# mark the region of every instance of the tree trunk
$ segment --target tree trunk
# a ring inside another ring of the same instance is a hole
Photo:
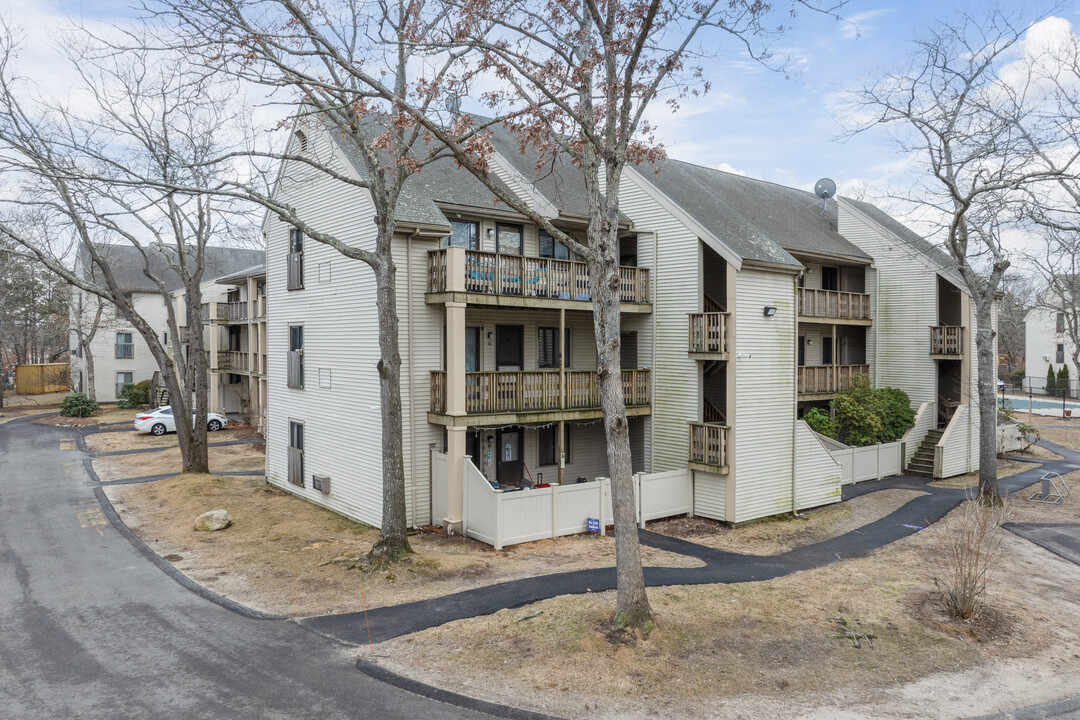
[[[408,542],[402,435],[402,413],[399,340],[399,328],[396,304],[396,267],[392,259],[393,221],[379,222],[379,262],[371,266],[375,274],[379,331],[380,360],[378,364],[382,429],[382,520],[379,538],[369,554],[369,559],[380,564],[393,562],[413,552]]]
[[[96,401],[95,368],[93,353],[90,348],[90,343],[86,342],[82,348],[86,362],[87,386],[85,389],[89,398]]]
[[[992,313],[993,295],[986,296],[982,293],[973,293],[972,298],[975,304],[977,328],[976,341],[978,365],[979,437],[979,500],[985,504],[1000,504],[997,475],[997,461],[996,357],[994,351],[994,333],[992,325]]]
[[[204,349],[204,329],[201,316],[201,293],[196,280],[193,288],[190,283],[185,294],[186,317],[189,329],[188,375],[194,380],[185,386],[173,360],[168,358],[159,362],[163,381],[168,389],[181,449],[183,473],[209,473],[206,418],[208,411],[207,384],[208,371],[206,355]],[[169,328],[174,338],[179,339],[178,328]],[[210,341],[217,342],[216,333],[212,333]]]
[[[590,202],[589,244],[597,253],[588,261],[597,351],[598,388],[603,415],[612,498],[615,538],[617,585],[616,624],[622,627],[644,628],[651,622],[652,612],[645,589],[637,528],[638,522],[632,476],[631,452],[621,374],[621,293],[618,266],[618,175],[609,168],[605,197],[602,202]],[[599,197],[601,192],[590,180],[588,171],[586,181],[590,192]]]

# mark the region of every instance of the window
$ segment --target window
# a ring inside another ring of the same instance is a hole
[[[835,267],[821,267],[821,289],[834,291],[839,290],[839,268]]]
[[[558,426],[553,426],[538,429],[538,466],[549,466],[558,464],[558,450],[556,446],[557,432]],[[571,463],[570,448],[570,424],[565,424],[564,429],[564,445],[563,450],[566,463]]]
[[[291,388],[302,389],[304,385],[304,347],[303,326],[289,326],[289,348],[287,368],[287,386]]]
[[[538,368],[558,368],[560,363],[560,353],[563,349],[559,347],[558,336],[558,328],[552,327],[538,327]],[[566,347],[567,357],[566,366],[569,367],[570,332],[570,328],[565,328],[565,337],[563,347]]]
[[[1056,315],[1056,333],[1063,333],[1065,330],[1065,312],[1058,312]]]
[[[539,244],[538,248],[540,257],[564,260],[570,260],[570,255],[568,248],[561,242],[556,240],[544,231],[540,231],[538,240]]]
[[[523,255],[523,229],[521,225],[515,225],[499,223],[496,225],[497,247],[497,253],[505,255]]]
[[[1065,357],[1064,344],[1059,343],[1056,347],[1056,363],[1065,363]]]
[[[821,362],[822,365],[833,365],[833,339],[830,337],[823,337],[821,340],[822,345]]]
[[[476,372],[480,370],[480,339],[481,327],[465,327],[465,372]]]
[[[303,251],[304,237],[302,231],[297,228],[291,228],[289,238],[289,254],[287,258],[287,290],[294,290],[304,289],[303,259]]]
[[[122,389],[125,385],[133,383],[133,372],[116,372],[116,397],[120,398]]]
[[[449,238],[444,238],[443,243],[444,247],[448,245],[452,246],[461,247],[471,250],[479,250],[479,223],[474,221],[454,220],[450,220],[451,234]]]
[[[128,332],[126,333],[117,333],[115,345],[115,357],[122,359],[130,359],[134,358],[134,346],[132,333]]]
[[[304,423],[290,421],[289,428],[288,471],[288,481],[293,484],[304,487]]]

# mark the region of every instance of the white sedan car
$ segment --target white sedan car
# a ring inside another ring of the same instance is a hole
[[[145,412],[137,413],[134,424],[137,431],[148,433],[157,436],[176,431],[175,421],[172,408],[168,406],[164,406]],[[207,416],[207,429],[211,431],[217,431],[227,426],[229,420],[223,415],[211,412]]]

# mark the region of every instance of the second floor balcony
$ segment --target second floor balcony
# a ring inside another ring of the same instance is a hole
[[[428,301],[441,302],[453,295],[459,296],[459,301],[511,307],[564,307],[568,309],[587,309],[591,299],[589,272],[586,263],[561,259],[498,254],[453,247],[428,252]],[[651,312],[649,268],[619,266],[621,303],[625,312]]]
[[[527,422],[548,419],[585,419],[601,417],[598,376],[596,372],[566,370],[561,377],[559,370],[465,372],[465,412],[486,422],[506,421]],[[650,373],[648,369],[622,370],[622,388],[628,416],[649,414],[651,401]],[[436,416],[445,416],[447,412],[447,375],[445,371],[432,371],[430,386],[430,412]],[[443,418],[428,418],[440,422]]]
[[[871,325],[870,294],[807,288],[798,288],[800,322],[826,322],[840,324]]]
[[[964,349],[964,326],[931,326],[930,331],[930,357],[937,359],[955,359],[963,355]]]
[[[232,372],[247,372],[249,369],[249,354],[243,351],[225,350],[219,350],[217,356],[217,362],[216,369],[221,370],[226,370]]]
[[[727,361],[728,357],[727,312],[703,312],[688,314],[688,353],[692,358]]]
[[[847,388],[852,378],[858,374],[869,375],[869,364],[852,365],[799,366],[798,371],[798,393],[800,397],[813,395],[814,396],[833,395]]]
[[[728,449],[730,426],[718,423],[697,423],[693,422],[689,424],[688,463],[692,469],[696,469],[723,474],[728,473]]]

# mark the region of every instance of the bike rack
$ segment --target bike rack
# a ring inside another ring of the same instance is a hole
[[[1070,493],[1068,486],[1060,475],[1055,472],[1048,472],[1040,478],[1042,482],[1041,490],[1035,492],[1029,498],[1030,502],[1053,504],[1061,504],[1064,498],[1068,497]]]

